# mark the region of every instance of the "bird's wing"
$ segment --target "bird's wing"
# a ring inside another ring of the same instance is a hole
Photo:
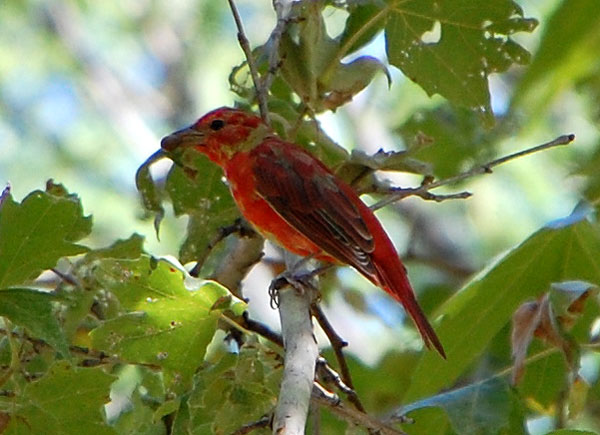
[[[352,265],[368,277],[375,278],[377,274],[372,262],[371,254],[374,250],[374,239],[361,214],[356,202],[361,200],[352,191],[341,184],[332,173],[311,155],[294,145],[272,138],[253,150],[254,164],[253,170],[257,191],[273,208],[287,222],[328,254],[342,262]]]

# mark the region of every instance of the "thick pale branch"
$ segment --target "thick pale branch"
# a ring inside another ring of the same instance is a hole
[[[566,145],[570,143],[576,138],[574,134],[560,136],[549,142],[515,153],[505,156],[481,165],[476,166],[469,170],[452,177],[436,181],[427,181],[417,188],[407,189],[398,189],[388,197],[378,202],[371,207],[373,210],[377,210],[392,203],[402,199],[408,196],[419,196],[427,199],[442,200],[436,198],[448,199],[448,194],[446,197],[433,195],[428,191],[446,185],[450,185],[477,175],[488,173],[492,173],[492,168],[509,161],[537,152],[561,145]],[[460,198],[471,195],[467,192],[462,192],[454,195]],[[432,195],[432,199],[427,197]]]
[[[290,285],[278,289],[278,301],[283,340],[285,349],[284,370],[273,425],[273,434],[298,435],[303,434],[306,423],[314,381],[316,361],[318,357],[318,346],[313,331],[310,308],[314,296],[312,287],[290,277],[286,279]],[[287,268],[295,273],[302,273],[292,264],[297,264],[299,257],[284,251]]]

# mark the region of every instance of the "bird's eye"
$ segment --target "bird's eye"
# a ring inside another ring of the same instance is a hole
[[[225,122],[224,121],[220,119],[216,119],[211,122],[209,126],[212,130],[216,131],[219,130],[225,126]]]

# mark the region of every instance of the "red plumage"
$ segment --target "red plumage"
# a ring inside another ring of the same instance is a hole
[[[352,266],[373,283],[381,288],[402,304],[413,320],[428,347],[432,346],[445,358],[442,344],[417,303],[404,267],[391,241],[375,215],[360,199],[353,189],[303,148],[281,139],[269,130],[258,117],[236,109],[220,108],[207,114],[190,127],[162,139],[161,146],[172,155],[191,147],[203,153],[223,168],[235,199],[243,215],[264,235],[294,253],[305,256],[310,254],[323,261],[348,264]]]

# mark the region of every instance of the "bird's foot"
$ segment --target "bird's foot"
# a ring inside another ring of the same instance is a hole
[[[275,309],[279,307],[279,291],[287,286],[289,286],[296,290],[300,294],[304,294],[307,290],[312,292],[316,295],[319,295],[319,291],[315,286],[313,282],[315,276],[314,271],[308,271],[304,270],[300,271],[285,271],[275,278],[271,283],[269,287],[270,304],[271,308]]]

